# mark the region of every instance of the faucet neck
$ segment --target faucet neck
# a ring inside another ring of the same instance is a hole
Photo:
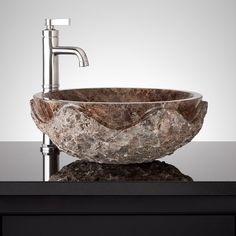
[[[59,77],[58,56],[53,53],[53,48],[58,47],[59,41],[59,31],[54,29],[46,29],[42,31],[43,36],[42,40],[43,48],[43,92],[46,92],[55,91],[59,89]]]

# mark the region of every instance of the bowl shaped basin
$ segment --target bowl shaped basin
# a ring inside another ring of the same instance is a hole
[[[63,90],[46,93],[36,93],[31,101],[31,115],[38,128],[49,137],[58,148],[68,154],[77,157],[81,160],[103,163],[123,164],[149,162],[173,153],[177,149],[191,141],[194,136],[200,131],[207,109],[207,102],[203,101],[200,94],[193,92],[163,89],[133,88],[90,88],[86,89],[81,89]]]

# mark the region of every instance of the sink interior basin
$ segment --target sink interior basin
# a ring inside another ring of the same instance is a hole
[[[103,103],[142,103],[169,102],[179,100],[190,100],[196,98],[200,98],[201,96],[200,94],[193,92],[189,92],[176,90],[160,89],[155,89],[133,88],[92,88],[88,89],[77,89],[56,91],[44,94],[44,97],[53,100],[57,100],[76,101],[80,102]]]
[[[124,164],[133,163],[150,162],[154,160],[170,154],[180,147],[191,141],[194,136],[200,131],[207,109],[207,102],[202,101],[202,96],[198,93],[185,91],[162,89],[132,88],[90,88],[86,89],[81,89],[63,90],[46,93],[36,93],[31,101],[31,111],[32,117],[38,127],[43,133],[47,134],[54,143],[63,151],[82,160],[104,163]]]

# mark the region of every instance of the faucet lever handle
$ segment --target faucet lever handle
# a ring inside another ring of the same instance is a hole
[[[60,19],[47,19],[49,18],[45,19],[45,25],[48,29],[52,29],[55,27],[53,26],[59,25],[57,26],[65,25],[69,25],[71,24],[71,20],[70,18]]]

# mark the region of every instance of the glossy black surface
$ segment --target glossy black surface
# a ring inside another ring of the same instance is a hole
[[[191,143],[179,149],[173,154],[160,159],[161,160],[173,165],[179,169],[183,173],[192,177],[194,181],[236,181],[236,142],[191,142]],[[43,166],[42,157],[40,151],[41,142],[0,142],[0,181],[42,181]],[[61,152],[60,163],[60,168],[68,164],[77,159],[69,156]]]

